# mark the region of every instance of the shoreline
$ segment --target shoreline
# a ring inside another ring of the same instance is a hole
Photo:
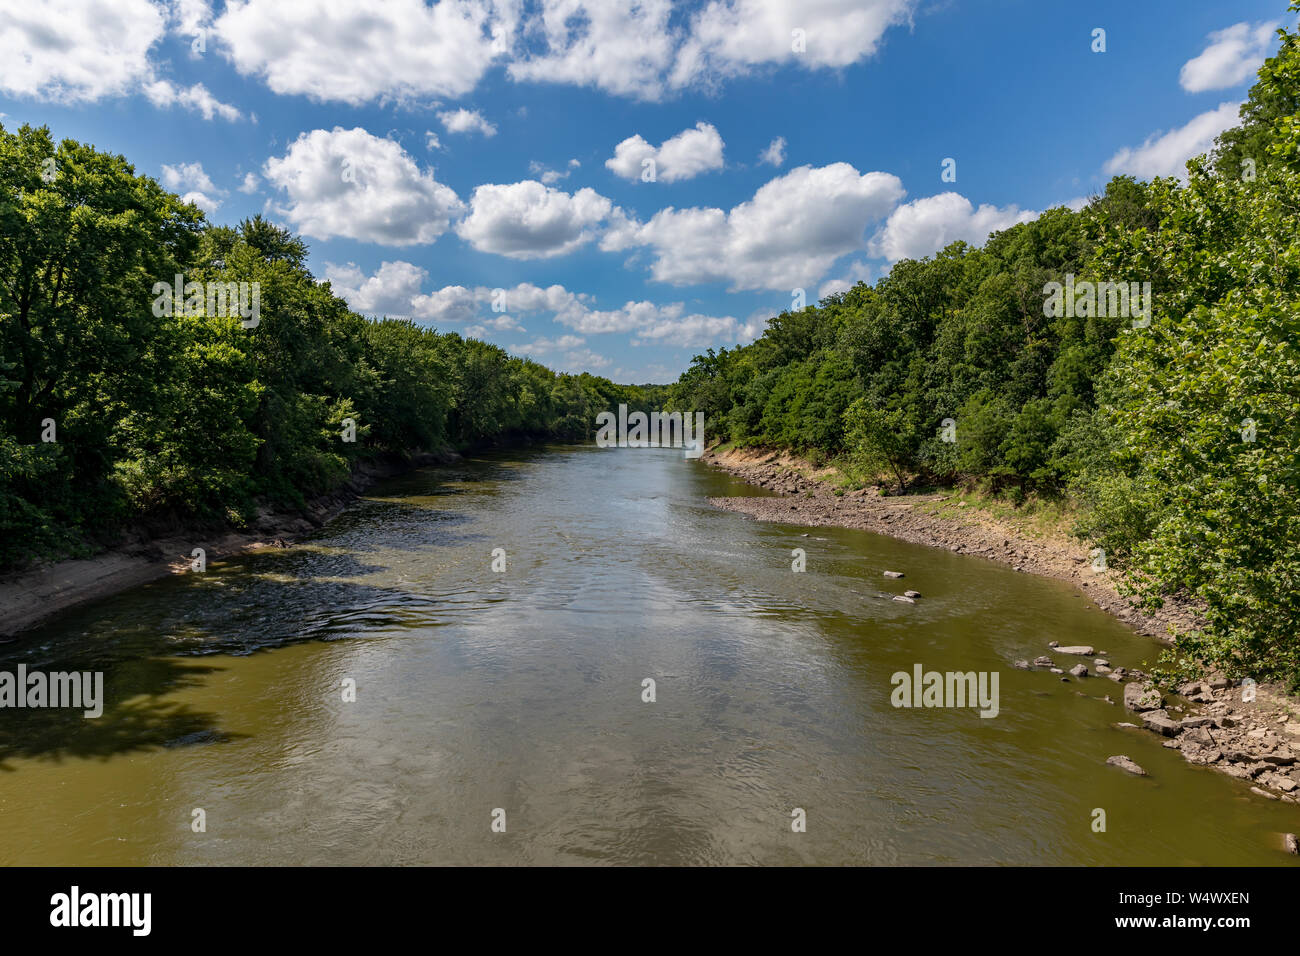
[[[195,526],[153,535],[135,528],[124,528],[120,542],[91,557],[65,559],[0,576],[0,645],[16,642],[27,631],[76,606],[120,593],[170,574],[189,573],[193,548],[202,547],[209,562],[268,548],[281,547],[317,529],[343,511],[374,483],[420,467],[457,461],[462,455],[450,449],[418,454],[408,459],[386,458],[357,464],[347,479],[335,490],[312,498],[300,509],[277,509],[261,506],[247,528]]]
[[[1202,619],[1192,601],[1168,600],[1154,612],[1138,608],[1120,592],[1115,571],[1093,571],[1089,551],[1082,543],[1056,535],[1031,537],[975,507],[958,519],[918,509],[922,505],[963,498],[959,491],[881,496],[874,488],[835,494],[827,479],[834,472],[787,453],[764,449],[715,448],[706,450],[699,461],[748,483],[775,492],[774,496],[709,497],[710,505],[757,520],[805,526],[833,526],[870,531],[914,543],[1011,565],[1015,571],[1058,579],[1074,585],[1097,606],[1138,632],[1171,645],[1170,628],[1196,628]],[[1253,701],[1236,692],[1240,684],[1210,673],[1179,686],[1176,693],[1156,689],[1142,672],[1097,662],[1090,647],[1060,650],[1053,641],[1035,659],[1007,662],[1015,668],[1063,675],[1069,667],[1072,680],[1110,680],[1119,685],[1122,720],[1111,725],[1120,730],[1143,729],[1168,738],[1163,746],[1179,750],[1190,764],[1211,768],[1242,781],[1255,797],[1300,804],[1300,700],[1285,694],[1279,685],[1257,684]],[[1107,761],[1131,773],[1146,774],[1121,753]]]

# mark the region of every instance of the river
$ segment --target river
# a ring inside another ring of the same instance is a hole
[[[1125,719],[1117,683],[1014,670],[1010,661],[1046,653],[1048,640],[1096,646],[1116,665],[1143,666],[1158,650],[1068,586],[981,560],[858,531],[763,524],[708,506],[707,496],[762,493],[670,450],[555,446],[496,453],[391,479],[302,543],[211,565],[206,573],[175,576],[66,613],[0,650],[0,669],[103,670],[107,705],[98,720],[67,710],[0,710],[0,862],[7,864],[1287,864],[1276,834],[1300,826],[1300,808],[1249,797],[1245,784],[1188,764],[1152,734],[1113,727]],[[999,672],[998,716],[966,708],[894,708],[891,674],[925,670]],[[1103,763],[1123,752],[1150,772],[1140,779]],[[879,597],[908,587],[924,596],[911,606]],[[807,572],[791,571],[793,548],[806,550]],[[494,549],[504,549],[506,571],[493,571]],[[792,828],[796,807],[806,816],[804,833]]]

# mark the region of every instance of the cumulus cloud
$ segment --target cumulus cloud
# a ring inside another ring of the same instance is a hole
[[[148,60],[148,50],[164,35],[167,19],[163,7],[148,0],[123,0],[111,7],[91,0],[46,0],[40,3],[9,4],[0,10],[0,90],[9,96],[67,104],[83,103],[133,92],[152,77],[153,69]]]
[[[1268,49],[1281,22],[1276,20],[1252,25],[1242,22],[1209,34],[1209,43],[1199,55],[1185,63],[1181,68],[1179,80],[1183,89],[1193,93],[1236,86],[1253,77],[1266,58]]]
[[[727,211],[713,207],[662,210],[643,224],[616,213],[612,218],[601,245],[610,252],[644,245],[653,251],[651,273],[656,280],[680,285],[728,280],[734,289],[789,289],[813,284],[838,258],[863,247],[865,227],[889,214],[905,193],[898,177],[877,171],[862,174],[845,162],[822,167],[800,166],[760,187],[753,198]]]
[[[494,59],[505,49],[500,39],[515,29],[511,4],[494,5],[474,0],[444,0],[431,6],[422,0],[333,0],[326,4],[310,0],[231,0],[213,24],[222,52],[241,74],[259,77],[276,93],[303,95],[319,101],[336,101],[357,105],[383,98],[420,100],[462,96],[473,90]]]
[[[670,0],[645,0],[637,4],[612,3],[607,0],[540,0],[541,16],[525,27],[532,42],[529,49],[507,67],[508,76],[518,81],[535,81],[597,88],[609,93],[656,100],[664,94],[664,75],[671,67],[677,42],[668,24],[672,10]]]
[[[847,291],[855,286],[859,282],[869,282],[871,269],[869,264],[862,262],[854,262],[849,265],[847,271],[843,277],[831,279],[822,284],[818,290],[818,299],[824,299],[830,295]]]
[[[915,4],[910,0],[712,0],[692,18],[690,32],[677,53],[669,83],[677,88],[719,77],[738,76],[767,65],[790,64],[810,69],[844,67],[874,55],[887,28],[907,20]]]
[[[724,143],[716,128],[705,122],[699,122],[694,129],[687,129],[667,140],[656,148],[638,134],[624,140],[615,147],[615,156],[605,162],[606,167],[622,178],[634,180],[640,179],[649,160],[656,180],[667,182],[688,179],[707,171],[722,168]]]
[[[457,233],[477,250],[519,259],[548,258],[568,253],[595,238],[595,227],[611,214],[611,201],[587,187],[571,194],[549,187],[533,179],[507,185],[489,184],[476,187],[470,202],[471,212],[457,227]]]
[[[918,259],[935,253],[954,241],[961,240],[981,246],[991,232],[1006,229],[1018,223],[1031,221],[1038,216],[1037,212],[1020,210],[1014,205],[1004,208],[983,203],[976,209],[968,199],[955,192],[947,192],[907,203],[896,209],[872,239],[869,247],[872,255],[882,257],[892,262],[905,258]]]
[[[553,339],[540,337],[529,343],[510,347],[521,353],[538,355],[564,352],[585,344],[586,336],[616,333],[633,333],[633,343],[695,347],[751,341],[761,330],[762,322],[741,322],[733,317],[687,314],[683,302],[660,304],[644,301],[628,301],[616,309],[598,310],[591,295],[573,292],[557,284],[545,287],[523,282],[509,288],[447,286],[426,294],[420,291],[428,277],[428,270],[405,261],[385,262],[370,276],[355,264],[326,263],[325,274],[335,294],[346,300],[351,308],[364,314],[411,318],[440,324],[469,323],[463,334],[480,338],[492,331],[523,331],[515,316],[551,314],[552,320],[573,331]]]
[[[11,4],[0,10],[0,91],[9,96],[70,105],[94,102],[107,97],[142,94],[156,107],[180,106],[210,119],[217,116],[232,121],[240,118],[240,110],[217,100],[201,83],[185,88],[158,76],[158,66],[149,56],[151,49],[166,35],[169,25],[185,27],[201,20],[203,12],[188,2],[172,11],[156,0],[125,0],[109,5],[91,0],[50,0],[34,4]]]
[[[163,108],[178,105],[185,109],[202,115],[205,120],[212,120],[216,115],[227,121],[237,121],[242,114],[236,107],[220,102],[200,83],[187,87],[179,87],[167,80],[163,79],[147,83],[143,89],[144,94],[155,107]]]
[[[260,183],[259,177],[254,172],[247,172],[244,176],[240,186],[237,188],[241,193],[248,194],[252,194],[257,191]]]
[[[779,168],[785,161],[787,144],[785,138],[778,135],[759,155],[760,163],[772,165]]]
[[[456,134],[462,133],[479,132],[486,137],[494,136],[497,131],[496,126],[483,117],[480,112],[462,108],[452,111],[438,112],[439,118],[448,132]]]
[[[566,179],[582,164],[575,158],[569,160],[563,172],[550,168],[537,161],[530,161],[529,168],[532,173],[539,178],[544,185],[552,185],[556,182]]]
[[[362,128],[347,130],[337,126],[331,131],[320,129],[299,135],[282,157],[267,160],[262,171],[267,181],[287,194],[287,204],[279,210],[301,233],[322,240],[337,237],[397,246],[431,243],[444,233],[465,208],[453,190],[435,179],[432,170],[421,169],[397,142],[374,136]]]
[[[1225,101],[1217,109],[1201,113],[1183,126],[1163,133],[1152,133],[1140,147],[1122,147],[1104,165],[1104,171],[1110,175],[1127,173],[1145,179],[1161,176],[1185,177],[1185,163],[1189,158],[1209,151],[1219,133],[1239,123],[1239,103]]]
[[[162,164],[162,183],[167,189],[181,194],[182,201],[194,204],[211,216],[220,206],[226,191],[218,189],[202,166],[201,162],[175,164],[174,165]]]

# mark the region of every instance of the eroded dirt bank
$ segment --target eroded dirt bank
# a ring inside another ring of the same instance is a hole
[[[301,510],[283,511],[261,508],[249,528],[216,530],[190,527],[153,535],[139,529],[125,531],[119,544],[91,558],[64,560],[0,577],[0,640],[4,640],[76,605],[115,594],[171,573],[189,572],[194,548],[202,547],[208,562],[263,548],[283,546],[320,526],[340,512],[374,482],[416,467],[448,462],[459,457],[454,451],[420,454],[410,459],[360,463],[342,488],[309,501]]]
[[[867,530],[910,542],[998,561],[1022,572],[1060,579],[1074,584],[1102,609],[1119,618],[1136,631],[1168,642],[1172,629],[1194,629],[1203,619],[1191,601],[1170,601],[1152,613],[1136,607],[1120,592],[1118,576],[1111,570],[1095,570],[1090,550],[1082,543],[1061,534],[1028,535],[976,508],[961,508],[961,494],[881,495],[875,488],[835,494],[831,469],[817,469],[803,459],[767,449],[706,450],[701,460],[740,479],[777,493],[775,497],[710,497],[710,504],[760,520],[811,526],[834,526]],[[1179,750],[1190,763],[1212,767],[1249,784],[1252,793],[1268,799],[1300,802],[1300,702],[1273,685],[1258,685],[1251,701],[1238,683],[1210,673],[1167,696],[1149,684],[1146,674],[1093,657],[1094,648],[1062,648],[1046,645],[1038,658],[1007,663],[1022,669],[1041,670],[1078,681],[1101,678],[1118,683],[1113,703],[1128,715],[1117,714],[1117,726],[1125,730],[1145,730],[1168,737],[1165,746]],[[956,514],[937,514],[933,507],[941,502],[959,506],[943,510]],[[1115,766],[1138,773],[1120,761],[1116,754]]]

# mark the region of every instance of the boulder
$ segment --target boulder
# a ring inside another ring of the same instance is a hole
[[[1300,840],[1295,833],[1286,833],[1284,836],[1284,845],[1286,852],[1295,855],[1300,855]]]
[[[1031,664],[1026,660],[1017,660],[1013,662],[1013,667],[1016,669],[1027,670],[1031,670],[1032,668]]]
[[[1126,755],[1117,755],[1107,758],[1106,764],[1119,767],[1129,773],[1141,776],[1146,776],[1147,772]]]
[[[904,596],[914,599],[914,600],[922,597],[921,593],[917,591],[913,590],[907,590],[904,592]]]
[[[1088,677],[1088,668],[1083,664],[1077,664],[1067,672],[1074,677]]]
[[[1153,686],[1131,683],[1124,686],[1124,701],[1126,709],[1136,712],[1156,710],[1163,706],[1163,698]]]
[[[1055,648],[1059,653],[1077,656],[1092,656],[1096,653],[1093,647],[1080,645],[1081,646],[1059,646]]]
[[[1176,736],[1181,730],[1178,722],[1171,719],[1165,711],[1161,710],[1148,711],[1142,715],[1143,724],[1146,729],[1156,732],[1168,737]]]
[[[892,599],[893,601],[898,602],[915,604],[916,603],[914,598],[904,595],[895,595]]]
[[[885,577],[893,579],[900,579],[904,577],[904,574],[902,572],[890,571],[884,571],[883,574]]]

